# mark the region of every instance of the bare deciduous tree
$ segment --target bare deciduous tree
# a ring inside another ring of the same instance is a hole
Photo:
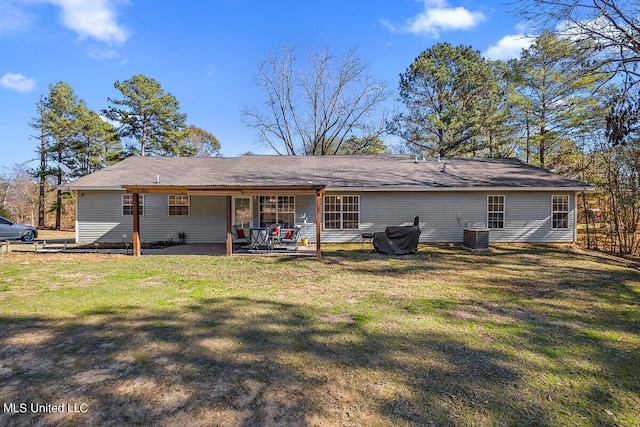
[[[553,30],[561,36],[590,40],[594,42],[596,48],[609,63],[617,65],[621,71],[634,74],[640,76],[637,67],[640,62],[640,3],[636,0],[529,0],[512,2],[515,8],[522,16],[547,29]]]
[[[36,214],[37,184],[33,181],[33,177],[24,166],[15,164],[10,169],[0,170],[0,215],[6,216],[17,222],[34,224],[36,220]]]
[[[326,50],[310,50],[308,54],[309,69],[297,69],[293,47],[283,47],[278,54],[270,54],[259,63],[256,85],[262,88],[266,97],[262,108],[244,109],[243,114],[245,123],[256,130],[261,141],[271,147],[277,154],[298,155],[334,155],[343,152],[344,145],[354,138],[375,143],[385,131],[385,119],[382,107],[388,96],[387,88],[383,83],[374,81],[367,72],[367,66],[353,48],[341,57],[333,56]],[[370,147],[365,144],[359,151],[367,152]]]

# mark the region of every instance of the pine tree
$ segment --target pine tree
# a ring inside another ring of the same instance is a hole
[[[575,136],[584,130],[598,110],[598,98],[593,96],[609,77],[588,54],[588,50],[576,45],[572,40],[559,38],[549,32],[545,32],[539,37],[534,45],[523,51],[521,58],[511,62],[513,80],[517,93],[512,100],[514,107],[520,112],[521,122],[528,127],[527,156],[534,163],[544,168],[552,168],[562,156],[575,151]]]
[[[477,152],[489,148],[495,150],[498,142],[492,136],[501,117],[500,87],[495,68],[475,50],[466,46],[454,47],[448,43],[439,43],[421,53],[400,77],[400,97],[407,111],[395,117],[391,129],[404,139],[413,151],[427,151],[430,155],[451,156]]]
[[[157,81],[143,75],[137,75],[123,82],[117,81],[113,86],[123,94],[123,99],[108,99],[111,106],[103,111],[104,115],[109,119],[120,123],[119,133],[122,138],[129,138],[137,142],[138,147],[132,147],[131,151],[142,156],[151,155],[182,156],[189,156],[194,154],[192,149],[183,143],[185,139],[186,115],[179,112],[179,102],[173,95],[165,92]]]

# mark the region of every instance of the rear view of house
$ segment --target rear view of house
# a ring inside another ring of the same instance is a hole
[[[513,159],[434,159],[420,160],[405,156],[272,156],[247,155],[233,158],[194,158],[132,157],[63,186],[77,195],[76,240],[80,242],[121,242],[131,240],[134,220],[134,199],[138,198],[139,232],[142,240],[147,242],[183,238],[190,243],[225,243],[231,223],[246,229],[279,222],[283,231],[301,225],[312,242],[319,239],[325,242],[360,242],[363,233],[382,231],[387,225],[411,225],[415,216],[420,216],[421,242],[462,242],[464,228],[488,228],[491,242],[573,242],[576,238],[576,194],[589,186]]]

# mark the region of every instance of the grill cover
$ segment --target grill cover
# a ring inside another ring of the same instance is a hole
[[[402,255],[415,252],[417,249],[421,232],[416,220],[413,226],[395,226],[387,227],[384,232],[375,233],[373,239],[373,245],[376,250],[381,253],[395,255]]]

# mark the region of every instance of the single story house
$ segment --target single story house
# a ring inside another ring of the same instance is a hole
[[[464,228],[489,228],[491,242],[572,242],[576,240],[576,196],[579,191],[593,189],[587,185],[514,159],[491,159],[469,158],[423,159],[394,155],[358,156],[290,156],[245,155],[231,158],[131,157],[60,187],[76,193],[76,242],[121,242],[138,238],[148,242],[183,238],[188,243],[226,243],[230,254],[230,225],[247,228],[280,223],[285,230],[303,223],[303,231],[320,249],[320,242],[361,242],[362,234],[383,231],[387,225],[412,225],[415,216],[420,216],[421,242],[462,242]]]

